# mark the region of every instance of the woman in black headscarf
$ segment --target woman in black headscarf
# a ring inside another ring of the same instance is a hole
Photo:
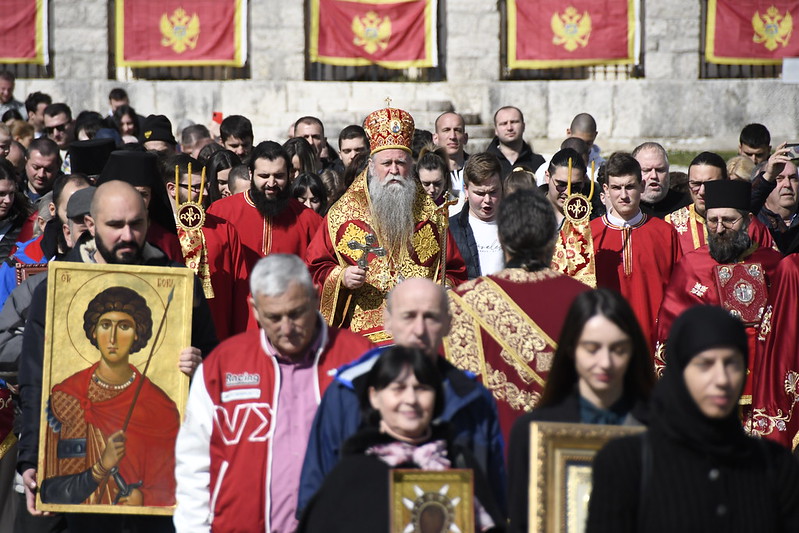
[[[745,380],[748,356],[747,338],[742,323],[719,307],[701,306],[686,311],[673,324],[667,346],[667,367],[653,394],[648,431],[641,435],[612,441],[595,458],[587,532],[703,532],[707,531],[742,532],[795,532],[799,526],[799,465],[787,450],[769,441],[750,438],[745,434],[738,417],[738,403]]]

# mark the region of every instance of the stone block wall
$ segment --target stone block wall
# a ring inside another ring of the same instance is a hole
[[[108,8],[103,0],[61,0],[51,3],[54,80],[18,80],[16,96],[22,99],[29,91],[42,90],[71,105],[75,113],[84,109],[107,110],[107,91],[116,86],[126,87],[138,112],[167,114],[176,125],[184,119],[207,123],[213,111],[246,115],[253,120],[257,139],[284,139],[289,124],[303,114],[318,114],[326,123],[328,136],[334,138],[344,125],[360,122],[367,113],[383,105],[386,97],[414,114],[418,127],[432,130],[434,118],[447,107],[479,117],[479,122],[490,125],[495,110],[504,105],[516,105],[524,111],[527,124],[526,138],[541,145],[559,144],[574,113],[589,112],[598,120],[600,144],[606,149],[628,148],[644,139],[658,139],[670,146],[687,148],[733,148],[742,125],[757,121],[767,125],[776,140],[795,139],[799,128],[799,92],[797,86],[770,79],[734,80],[699,80],[700,4],[694,0],[645,1],[643,14],[645,79],[611,81],[499,81],[499,57],[500,16],[496,0],[444,0],[447,32],[443,56],[446,61],[447,82],[431,83],[305,82],[305,24],[304,1],[250,0],[250,50],[251,80],[209,81],[108,80]],[[490,136],[490,127],[475,128],[475,135]],[[477,149],[482,141],[472,134]]]

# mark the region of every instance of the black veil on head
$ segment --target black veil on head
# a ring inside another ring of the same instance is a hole
[[[748,341],[743,323],[721,308],[714,306],[696,306],[686,311],[676,319],[669,334],[666,351],[666,367],[663,377],[657,385],[653,394],[652,407],[651,429],[698,451],[722,458],[733,458],[746,451],[746,447],[741,446],[746,438],[736,410],[723,419],[712,419],[705,416],[692,398],[684,379],[684,370],[694,356],[708,349],[723,347],[737,348],[744,355],[744,366],[748,368]]]

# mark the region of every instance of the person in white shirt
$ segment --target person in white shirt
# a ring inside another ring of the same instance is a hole
[[[498,272],[504,268],[504,257],[498,238],[496,218],[498,208],[503,194],[501,178],[501,164],[496,156],[488,152],[471,155],[464,168],[464,193],[466,201],[460,213],[450,217],[450,229],[467,267],[467,272],[469,279]]]

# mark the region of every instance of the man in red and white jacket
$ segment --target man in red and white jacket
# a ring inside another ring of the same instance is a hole
[[[273,254],[260,260],[250,276],[251,306],[261,329],[240,334],[220,344],[199,366],[192,382],[184,421],[178,436],[176,448],[177,508],[173,517],[177,532],[197,533],[203,531],[272,532],[293,531],[296,527],[295,514],[301,469],[312,421],[323,392],[332,381],[336,368],[368,350],[372,345],[362,336],[328,327],[318,312],[318,294],[302,260],[293,255]]]

